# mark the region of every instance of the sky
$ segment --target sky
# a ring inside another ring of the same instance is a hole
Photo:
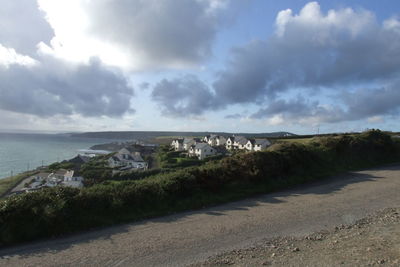
[[[0,0],[0,131],[74,132],[79,131],[154,131],[264,132],[285,131],[301,134],[360,131],[371,128],[400,131],[399,117],[400,113],[400,2],[392,0],[332,0],[310,1],[288,0],[26,0]]]

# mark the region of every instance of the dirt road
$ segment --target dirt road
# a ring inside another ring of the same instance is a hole
[[[208,257],[224,251],[248,247],[266,238],[281,236],[303,236],[318,231],[331,228],[336,225],[352,223],[368,214],[383,208],[400,206],[400,164],[364,171],[348,173],[319,183],[277,193],[265,195],[198,211],[184,213],[127,225],[118,226],[56,240],[46,241],[0,250],[0,265],[7,266],[174,266],[185,265],[203,261]]]

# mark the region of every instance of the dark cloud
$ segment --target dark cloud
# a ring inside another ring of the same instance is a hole
[[[208,0],[197,0],[193,1],[179,0],[123,0],[119,1],[97,0],[84,3],[84,11],[88,15],[90,26],[87,33],[98,38],[118,45],[123,48],[128,49],[136,60],[145,65],[158,67],[193,64],[209,58],[211,54],[211,46],[220,23],[216,13],[218,9],[212,6],[218,1]]]
[[[270,102],[266,108],[263,108],[251,116],[251,118],[262,118],[279,114],[295,114],[296,117],[310,116],[313,112],[311,111],[316,109],[318,105],[318,101],[310,102],[306,101],[303,97],[298,97],[298,98],[290,100],[278,99]]]
[[[99,61],[94,59],[88,64],[69,64],[51,57],[44,56],[35,66],[25,66],[13,64],[8,67],[0,67],[0,109],[16,112],[36,115],[45,117],[60,114],[70,115],[71,114],[79,114],[83,116],[120,116],[128,111],[133,112],[130,108],[130,99],[133,94],[133,89],[128,86],[127,82],[123,76],[113,71],[106,69]]]
[[[386,86],[381,88],[367,89],[360,89],[354,92],[348,93],[343,94],[341,97],[344,103],[348,108],[347,112],[346,117],[354,120],[369,117],[383,115],[399,115],[400,111],[400,82],[398,81]]]
[[[262,108],[251,116],[251,118],[258,119],[270,118],[277,115],[281,115],[284,121],[291,122],[312,121],[316,123],[332,123],[344,121],[352,121],[380,116],[390,115],[397,116],[400,114],[400,82],[396,82],[388,86],[381,88],[369,88],[359,89],[353,92],[345,92],[335,97],[335,104],[323,105],[316,101],[308,101],[301,97],[295,99],[287,100],[279,99],[271,101],[266,108]]]
[[[32,0],[14,0],[10,1],[0,1],[0,43],[7,47],[13,47],[18,53],[32,55],[36,53],[36,47],[39,42],[49,43],[54,34],[50,26],[44,18],[44,13],[39,10],[36,1]]]
[[[152,94],[152,99],[161,105],[163,114],[168,116],[183,117],[183,116],[200,115],[205,110],[212,108],[212,102],[214,98],[208,87],[194,76],[188,75],[181,78],[170,80],[164,79],[155,85]]]

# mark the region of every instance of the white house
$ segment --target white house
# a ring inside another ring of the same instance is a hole
[[[176,151],[182,151],[184,150],[183,145],[183,141],[185,140],[180,138],[178,139],[174,139],[171,143],[171,147]]]
[[[236,136],[234,142],[234,147],[236,147],[238,149],[242,150],[246,148],[246,145],[248,141],[248,139],[242,136]]]
[[[235,137],[233,135],[232,137],[228,137],[226,141],[226,144],[225,145],[228,150],[233,149],[234,141]]]
[[[199,160],[203,160],[205,158],[216,154],[216,150],[206,143],[199,143],[195,145],[190,146],[189,155],[195,156],[198,157]]]
[[[196,145],[196,144],[201,142],[202,141],[198,138],[184,138],[183,143],[183,150],[188,151],[189,151],[189,150],[192,145]]]
[[[226,141],[226,138],[223,136],[216,135],[212,135],[208,138],[207,139],[209,141],[205,141],[211,146],[216,146],[225,145]],[[207,138],[203,138],[205,139]]]
[[[203,142],[208,143],[210,139],[214,137],[215,136],[217,135],[214,134],[209,134],[211,135],[206,135],[202,140]]]
[[[132,152],[128,149],[127,148],[123,148],[114,155],[108,159],[109,166],[112,168],[120,168],[129,169],[133,168],[138,169],[147,169],[148,167],[147,163],[144,161],[139,152]]]
[[[34,176],[35,182],[41,182],[46,181],[49,176],[52,173],[47,173],[41,172],[39,173]]]
[[[255,144],[253,150],[256,151],[260,151],[270,146],[271,144],[271,142],[269,140],[265,139],[255,139]]]
[[[70,187],[79,188],[84,186],[83,183],[83,177],[77,176],[73,177],[65,177],[63,182],[61,182],[61,185]]]
[[[265,139],[249,139],[246,144],[245,147],[246,150],[251,151],[260,151],[271,145],[271,143],[269,140]]]
[[[231,136],[233,137],[229,137],[226,141],[226,145],[225,143],[227,149],[231,150],[232,149],[246,149],[246,145],[248,141],[248,139],[242,136]]]

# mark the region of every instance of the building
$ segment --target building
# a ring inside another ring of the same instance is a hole
[[[81,177],[74,176],[74,170],[60,169],[54,172],[48,173],[42,172],[32,176],[32,181],[27,188],[24,188],[24,191],[32,191],[37,190],[41,188],[46,187],[65,186],[77,188],[83,187],[83,178]]]
[[[183,145],[183,143],[184,139],[180,138],[178,139],[174,139],[171,143],[171,147],[176,151],[182,151],[184,150]]]
[[[271,145],[271,142],[269,140],[265,139],[249,139],[246,144],[245,147],[246,150],[251,151],[260,151],[266,148]]]
[[[231,136],[233,137],[229,137],[226,141],[226,145],[225,143],[227,149],[232,150],[240,149],[241,150],[246,149],[246,145],[248,141],[248,139],[242,136]]]
[[[77,176],[75,177],[66,177],[65,176],[64,181],[61,182],[61,185],[75,188],[79,188],[84,186],[83,183],[83,177]]]
[[[216,135],[212,135],[209,137],[203,139],[208,141],[205,141],[211,146],[218,146],[225,145],[227,140],[226,139],[224,136]]]
[[[209,156],[212,156],[216,154],[216,150],[206,143],[199,143],[195,145],[192,145],[189,150],[189,155],[197,157],[200,160],[202,160]]]
[[[147,169],[148,167],[147,162],[144,161],[139,152],[134,152],[132,149],[132,151],[128,148],[122,148],[122,149],[108,159],[109,166],[112,168],[133,169]]]
[[[183,150],[188,151],[189,151],[189,150],[192,145],[196,145],[196,144],[201,142],[202,141],[198,138],[184,138],[183,143]]]

